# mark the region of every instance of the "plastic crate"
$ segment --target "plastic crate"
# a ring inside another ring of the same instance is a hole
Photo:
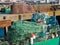
[[[31,45],[59,45],[59,37],[52,39],[40,42],[33,44]]]

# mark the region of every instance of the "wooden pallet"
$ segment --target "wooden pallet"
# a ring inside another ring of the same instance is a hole
[[[34,6],[34,9],[40,12],[46,12],[50,11],[51,5],[49,4],[45,4],[47,5],[42,5]]]
[[[3,20],[8,20],[15,21],[19,19],[18,16],[19,18],[18,14],[0,14],[0,21]]]
[[[9,20],[13,21],[22,20],[31,19],[33,13],[25,13],[23,14],[0,14],[0,22],[2,20]],[[5,18],[6,19],[4,19],[4,18]]]
[[[20,16],[20,19],[18,20],[22,20],[31,19],[32,18],[32,14],[34,13],[25,13],[27,14],[22,14],[18,15]]]
[[[56,10],[58,11],[55,11],[55,15],[58,16],[60,16],[60,10]],[[53,11],[48,11],[50,12],[46,12],[51,16],[53,16]]]
[[[11,26],[11,20],[2,20],[4,21],[0,21],[0,27],[6,27]]]
[[[0,27],[5,27],[6,29],[6,35],[8,32],[8,27],[11,26],[11,20],[4,20],[0,21]]]

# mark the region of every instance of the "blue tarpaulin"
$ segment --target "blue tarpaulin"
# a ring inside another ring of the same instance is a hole
[[[0,28],[0,38],[4,38],[4,28]]]

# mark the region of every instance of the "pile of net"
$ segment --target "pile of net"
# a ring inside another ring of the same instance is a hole
[[[0,41],[0,45],[9,45],[9,42],[7,41],[2,41],[4,42]]]
[[[58,20],[57,22],[56,16],[50,16],[46,13],[34,13],[31,19],[32,22],[37,22],[41,21],[45,23],[45,24],[49,26],[49,28],[50,28],[57,27],[55,28],[59,27]]]
[[[15,21],[11,27],[11,31],[10,29],[8,33],[8,37],[9,41],[11,41],[15,43],[19,40],[23,40],[26,36],[26,33],[28,35],[30,33],[37,33],[42,31],[46,32],[47,30],[47,25],[45,24],[40,24],[32,22],[24,21],[16,21],[16,23]]]

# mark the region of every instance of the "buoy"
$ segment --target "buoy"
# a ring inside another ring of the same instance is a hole
[[[58,37],[58,34],[57,33],[53,33],[52,36],[52,38]]]
[[[32,38],[35,39],[36,39],[36,38],[35,34],[31,34]]]
[[[56,35],[52,34],[52,38],[55,38],[55,36]]]
[[[56,34],[56,37],[58,37],[58,34]]]
[[[31,36],[31,38],[30,41],[31,39],[30,44],[33,44],[33,38]]]

